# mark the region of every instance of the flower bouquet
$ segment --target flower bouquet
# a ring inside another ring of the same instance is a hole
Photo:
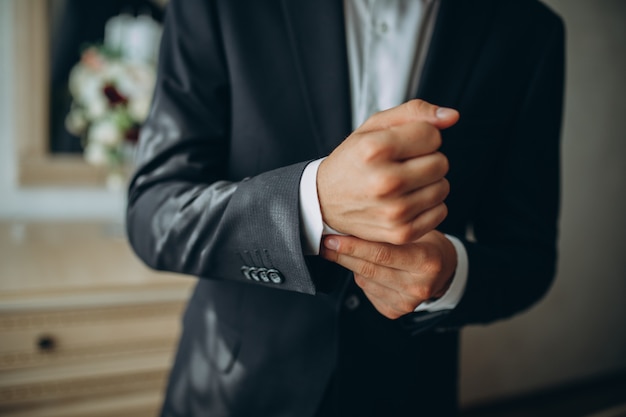
[[[154,60],[145,53],[139,54],[137,48],[124,48],[122,42],[129,38],[133,47],[132,37],[117,36],[117,45],[112,46],[110,41],[100,45],[91,45],[84,50],[79,61],[71,71],[69,79],[69,88],[73,101],[65,123],[67,130],[83,140],[84,156],[87,162],[93,165],[106,167],[108,172],[107,186],[112,189],[118,189],[123,187],[138,137],[140,127],[148,115],[156,76]],[[154,50],[155,39],[151,39],[150,49]]]

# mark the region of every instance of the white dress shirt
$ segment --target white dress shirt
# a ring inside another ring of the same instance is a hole
[[[357,128],[369,117],[376,112],[394,107],[414,97],[416,92],[439,4],[439,0],[344,0],[346,36],[350,81],[353,129]],[[304,171],[300,185],[300,212],[305,254],[318,255],[322,236],[328,234],[339,234],[323,222],[317,193],[316,180],[320,159],[309,164]],[[421,303],[414,311],[437,311],[454,308],[462,297],[466,284],[469,266],[466,250],[461,242],[452,236],[446,235],[454,246],[457,254],[457,267],[451,285],[441,298]]]

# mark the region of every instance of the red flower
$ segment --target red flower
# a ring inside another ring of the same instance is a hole
[[[139,136],[139,128],[137,127],[132,127],[125,132],[125,140],[130,143],[135,144],[137,143]]]
[[[117,90],[113,84],[107,83],[104,87],[103,92],[112,107],[120,104],[126,104],[129,100],[124,96]]]

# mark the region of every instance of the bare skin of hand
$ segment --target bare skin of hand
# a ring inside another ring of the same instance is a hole
[[[317,176],[318,197],[324,222],[337,231],[369,241],[402,244],[413,242],[439,225],[447,215],[447,208],[443,202],[449,193],[449,185],[445,177],[448,171],[448,159],[438,150],[441,145],[440,129],[448,128],[458,121],[459,115],[457,111],[436,106],[420,100],[412,100],[397,107],[375,114],[356,130],[320,164]]]
[[[453,244],[439,231],[431,231],[415,242],[399,245],[366,241],[352,236],[342,236],[330,235],[325,237],[320,254],[327,260],[338,263],[354,273],[355,281],[378,311],[387,318],[394,319],[411,312],[422,302],[441,297],[448,288],[455,271],[457,263],[457,256]]]

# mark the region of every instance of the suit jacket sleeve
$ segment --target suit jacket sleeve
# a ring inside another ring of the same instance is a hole
[[[564,77],[564,28],[561,20],[550,14],[547,35],[536,42],[534,69],[511,130],[501,134],[508,135],[507,142],[499,156],[496,169],[482,189],[477,208],[471,222],[473,238],[461,238],[468,252],[469,272],[465,294],[456,309],[442,323],[443,327],[457,327],[468,323],[487,322],[508,317],[529,307],[545,294],[553,281],[556,269],[559,201],[560,197],[560,130],[561,126]]]
[[[306,293],[314,293],[315,289],[301,250],[298,202],[298,185],[305,163],[295,164],[241,180],[228,179],[228,167],[230,110],[228,75],[213,2],[183,1],[171,2],[168,9],[162,42],[157,83],[151,113],[141,133],[136,172],[130,183],[127,213],[127,232],[132,246],[140,258],[153,268],[215,279],[243,281]],[[277,271],[281,280],[251,279],[241,267],[254,267]]]

